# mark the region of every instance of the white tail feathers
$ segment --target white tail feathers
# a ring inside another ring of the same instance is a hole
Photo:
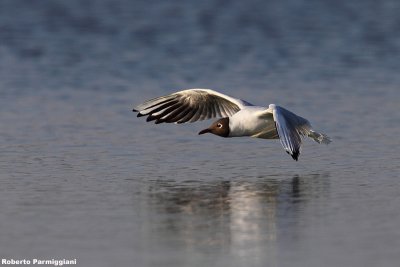
[[[312,130],[311,130],[308,136],[318,143],[322,143],[327,144],[331,143],[332,139],[325,134],[316,132]]]

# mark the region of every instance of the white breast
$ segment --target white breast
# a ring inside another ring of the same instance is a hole
[[[251,106],[241,110],[232,116],[229,121],[230,133],[230,137],[248,136],[252,136],[256,137],[261,133],[267,128],[270,128],[271,125],[274,126],[274,122],[272,117],[272,115],[270,119],[266,118],[259,118],[259,112],[267,109],[263,107]]]

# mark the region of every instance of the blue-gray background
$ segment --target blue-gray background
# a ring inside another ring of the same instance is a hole
[[[119,1],[0,0],[0,257],[5,258],[76,258],[80,266],[396,266],[400,260],[399,129],[400,71],[400,1],[289,1]],[[284,153],[278,141],[257,140],[248,138],[230,139],[197,135],[209,122],[186,125],[153,125],[137,119],[131,111],[133,106],[147,99],[182,89],[195,87],[215,89],[260,105],[279,104],[305,117],[335,140],[327,147],[306,141],[299,162],[295,162]]]

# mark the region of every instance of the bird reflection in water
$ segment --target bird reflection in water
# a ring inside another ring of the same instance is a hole
[[[230,181],[187,181],[183,182],[159,180],[153,181],[148,189],[148,202],[145,208],[151,217],[145,227],[144,237],[147,241],[147,249],[162,249],[166,247],[178,251],[185,251],[185,255],[180,255],[171,264],[186,264],[200,255],[207,255],[210,261],[215,262],[223,257],[226,264],[226,255],[236,265],[260,265],[268,260],[269,266],[277,266],[277,248],[282,239],[289,239],[294,242],[299,236],[301,231],[296,231],[301,225],[302,210],[307,209],[308,199],[323,197],[329,191],[328,175],[312,174],[304,176],[295,176],[290,179],[282,179],[282,177],[235,178]],[[288,225],[291,230],[286,232]]]

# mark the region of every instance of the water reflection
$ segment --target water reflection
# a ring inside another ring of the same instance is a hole
[[[175,257],[173,262],[163,262],[164,266],[178,264],[189,264],[202,254],[201,262],[206,258],[213,262],[223,259],[225,265],[227,260],[238,265],[260,265],[268,261],[269,266],[276,266],[279,257],[277,248],[283,244],[296,242],[301,234],[301,226],[304,221],[305,211],[311,206],[316,204],[310,200],[318,198],[323,199],[329,191],[328,174],[311,174],[301,176],[297,175],[287,180],[280,177],[266,177],[235,179],[228,181],[201,182],[197,181],[187,181],[183,182],[159,180],[153,181],[148,189],[148,201],[145,209],[150,217],[144,221],[148,222],[145,230],[146,250],[155,250],[168,248],[178,251],[185,251],[184,255],[180,254]],[[314,212],[316,207],[310,207]],[[285,231],[290,228],[290,232]]]

